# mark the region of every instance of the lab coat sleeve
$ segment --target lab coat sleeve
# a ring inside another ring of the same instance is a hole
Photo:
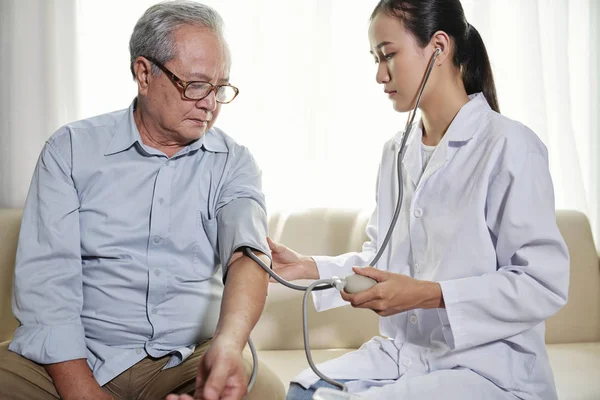
[[[352,252],[332,257],[326,256],[312,256],[316,263],[320,279],[329,278],[333,276],[344,277],[353,273],[352,269],[354,266],[365,267],[372,261],[376,254],[378,245],[377,241],[378,219],[378,206],[376,206],[367,224],[366,232],[368,239],[363,245],[361,252]],[[343,300],[337,290],[332,289],[312,293],[316,311],[322,311],[350,304]],[[376,193],[378,193],[379,187],[380,172],[378,175]]]
[[[553,188],[549,171],[546,149],[541,145],[537,148],[509,157],[516,162],[500,170],[490,181],[486,206],[486,218],[489,231],[495,244],[497,257],[497,270],[483,275],[440,282],[446,307],[439,310],[441,321],[449,321],[450,328],[446,339],[451,348],[464,349],[511,337],[531,328],[553,315],[566,303],[569,279],[569,252],[556,224]]]

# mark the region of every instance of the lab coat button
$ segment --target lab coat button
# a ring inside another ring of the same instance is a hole
[[[420,208],[416,208],[414,212],[414,214],[416,218],[420,218],[423,214],[423,210]]]
[[[415,324],[417,323],[418,319],[416,315],[412,314],[409,318],[409,322],[414,325]]]
[[[420,266],[417,262],[414,266],[415,272],[418,272],[416,273],[420,272]]]

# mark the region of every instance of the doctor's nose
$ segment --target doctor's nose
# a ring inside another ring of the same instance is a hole
[[[390,77],[387,66],[385,63],[379,63],[377,66],[376,79],[377,83],[382,84],[387,83],[390,81]]]

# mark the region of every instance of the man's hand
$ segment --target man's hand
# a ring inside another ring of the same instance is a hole
[[[350,302],[354,308],[369,308],[381,316],[388,316],[413,309],[444,308],[442,293],[440,283],[417,280],[408,276],[379,270],[374,268],[356,268],[352,268],[356,274],[368,277],[379,282],[369,289],[352,295],[342,291],[341,295],[344,300]]]
[[[193,399],[210,400],[240,400],[247,393],[248,377],[245,371],[242,354],[239,350],[237,346],[215,339],[200,361],[196,382],[196,390],[193,398],[188,395],[169,395],[165,400],[189,400]]]
[[[242,354],[237,347],[215,339],[201,360],[196,381],[196,389],[195,398],[205,400],[239,400],[247,393],[248,383],[248,378],[245,371]]]

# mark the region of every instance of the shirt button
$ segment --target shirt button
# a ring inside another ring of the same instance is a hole
[[[155,236],[153,241],[158,244],[159,242],[160,244],[161,238],[162,237],[156,236]]]
[[[420,218],[423,214],[423,210],[420,208],[416,208],[414,212],[414,214],[416,218]]]
[[[414,266],[414,268],[417,273],[420,272],[420,267],[418,263],[417,262]]]
[[[170,161],[168,161],[170,160],[166,161],[165,165],[168,166],[170,165]]]
[[[164,204],[164,200],[165,199],[161,198],[160,197],[159,202],[161,205]]]
[[[417,323],[418,319],[416,315],[412,314],[409,318],[409,322],[414,325]]]
[[[412,365],[412,360],[409,358],[405,358],[402,363],[404,366],[408,368],[409,367]]]
[[[137,350],[136,348],[136,353],[139,354],[141,354],[142,351],[139,347]]]
[[[158,276],[160,275],[160,271],[159,269],[155,269],[154,272],[155,275]]]
[[[153,308],[152,310],[152,314],[157,314],[158,312],[157,308]]]

